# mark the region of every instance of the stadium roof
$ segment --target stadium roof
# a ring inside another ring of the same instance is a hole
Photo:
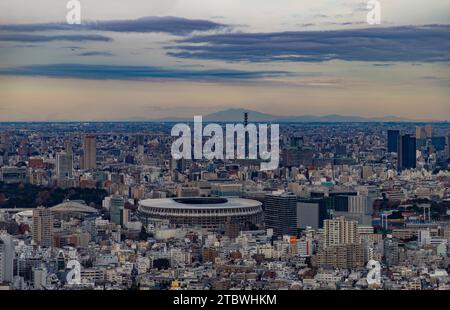
[[[140,201],[140,205],[144,207],[162,208],[177,209],[230,209],[248,207],[261,206],[260,202],[255,200],[238,198],[230,198],[208,197],[189,197],[187,198],[174,198],[152,199],[147,199]]]
[[[66,201],[50,208],[51,211],[56,212],[70,212],[89,213],[94,213],[98,212],[96,209],[76,201]]]

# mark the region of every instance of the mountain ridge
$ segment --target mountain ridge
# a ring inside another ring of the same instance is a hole
[[[307,115],[287,116],[275,115],[248,109],[240,108],[232,108],[215,112],[203,116],[203,121],[208,122],[232,122],[234,123],[243,121],[244,113],[248,113],[248,122],[275,122],[284,123],[293,122],[291,123],[314,122],[330,123],[337,122],[423,122],[420,120],[413,120],[391,115],[380,117],[368,117],[349,115],[332,114],[320,116],[316,115]],[[154,121],[183,121],[192,122],[194,117],[190,118],[176,117],[178,118],[166,117],[168,118],[156,119]],[[437,121],[423,120],[429,122],[435,122]]]

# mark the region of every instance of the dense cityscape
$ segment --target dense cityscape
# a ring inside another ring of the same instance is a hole
[[[112,290],[197,289],[332,290],[446,290],[450,289],[450,127],[448,123],[375,123],[280,123],[280,165],[276,170],[260,171],[259,160],[199,160],[173,159],[170,152],[174,137],[169,133],[174,123],[152,122],[74,122],[51,123],[0,123],[0,288],[8,290]],[[378,272],[378,277],[368,277],[371,271]]]

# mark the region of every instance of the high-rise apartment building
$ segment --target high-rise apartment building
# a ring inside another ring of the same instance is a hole
[[[343,217],[324,221],[324,233],[321,246],[317,258],[318,265],[322,267],[330,266],[336,268],[358,268],[364,266],[364,256],[362,244],[357,229],[357,221],[348,220]]]
[[[264,204],[265,208],[265,223],[267,228],[273,228],[274,235],[278,236],[289,235],[296,235],[297,231],[297,220],[296,216],[297,208],[297,198],[294,194],[290,193],[278,193],[274,194],[269,194],[265,196],[265,200]]]
[[[360,268],[364,267],[364,253],[362,244],[344,244],[342,245],[336,245],[321,249],[318,253],[317,258],[317,262],[318,266],[323,267],[330,267],[334,268],[347,269]]]
[[[357,221],[348,220],[343,217],[339,217],[339,218],[327,220],[324,221],[324,234],[323,243],[324,247],[336,245],[355,244],[359,244],[360,242],[359,236],[357,232]]]
[[[51,247],[53,242],[53,216],[51,210],[43,207],[39,207],[33,210],[32,222],[33,224],[32,231],[33,241],[37,244],[44,247]]]
[[[83,150],[82,165],[82,169],[87,170],[91,170],[96,168],[96,139],[95,135],[85,135],[83,141]]]

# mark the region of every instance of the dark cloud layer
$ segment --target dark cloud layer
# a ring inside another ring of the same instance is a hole
[[[256,62],[279,61],[318,62],[332,60],[385,62],[425,62],[450,61],[450,25],[430,25],[426,26],[413,26],[340,30],[264,33],[234,33],[211,35],[200,35],[178,40],[178,45],[168,47],[168,54],[176,57],[187,58],[210,59],[230,61],[249,61]]]
[[[64,23],[49,23],[27,24],[20,24],[0,25],[0,31],[26,32],[62,30],[94,30],[101,31],[124,32],[138,32],[142,33],[155,32],[159,32],[168,33],[176,35],[184,35],[189,34],[195,31],[208,31],[227,27],[226,25],[206,20],[196,20],[177,17],[146,17],[130,20],[117,20],[95,21],[90,21],[84,22],[80,25],[71,25]]]
[[[101,41],[105,42],[112,41],[112,39],[108,37],[100,35],[45,35],[23,34],[0,34],[0,41],[28,42],[40,42],[63,41],[70,41],[74,42],[91,41]]]
[[[93,80],[126,80],[157,79],[206,80],[237,79],[255,79],[272,76],[288,75],[282,71],[249,71],[227,70],[202,70],[204,71],[168,69],[156,67],[142,66],[125,66],[103,65],[69,64],[52,64],[50,65],[34,65],[10,68],[0,68],[0,75],[29,76],[41,76],[61,78],[94,79]]]
[[[111,56],[115,56],[116,55],[110,52],[104,51],[91,51],[89,52],[84,52],[76,55],[81,56],[103,56],[107,57]]]

